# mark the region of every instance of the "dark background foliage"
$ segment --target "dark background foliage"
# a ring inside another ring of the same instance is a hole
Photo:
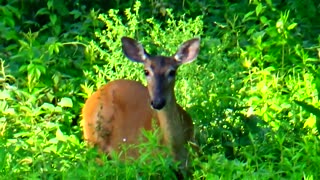
[[[102,166],[97,165],[94,159],[97,155],[97,151],[86,146],[82,139],[81,120],[81,109],[87,97],[100,86],[111,80],[122,78],[134,79],[144,82],[141,66],[129,63],[123,56],[120,47],[120,36],[128,36],[135,37],[144,44],[149,52],[167,54],[174,53],[179,44],[189,38],[196,36],[201,37],[201,51],[196,62],[181,68],[176,86],[177,101],[192,115],[196,128],[196,136],[203,154],[193,160],[193,178],[258,179],[262,177],[266,179],[277,177],[288,179],[315,179],[319,177],[318,163],[320,159],[319,140],[320,120],[319,101],[320,82],[319,78],[320,14],[320,3],[316,0],[295,1],[265,0],[236,1],[226,0],[187,0],[179,1],[157,0],[128,1],[40,0],[0,0],[0,88],[0,167],[1,177],[5,179],[24,176],[28,178],[92,178],[96,179],[108,177],[123,178],[173,177],[173,172],[167,167],[175,165],[170,158],[152,159],[146,167],[148,154],[137,161],[125,163],[118,161],[116,157]],[[151,148],[153,143],[142,145]],[[152,134],[147,135],[152,141]]]

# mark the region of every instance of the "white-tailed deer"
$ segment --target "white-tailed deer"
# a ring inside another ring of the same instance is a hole
[[[191,39],[182,44],[176,53],[172,57],[158,56],[151,56],[145,51],[142,45],[138,43],[133,39],[126,37],[122,37],[122,48],[125,55],[132,61],[144,64],[144,71],[147,81],[147,88],[138,82],[129,80],[116,80],[108,83],[93,94],[86,102],[82,111],[83,117],[84,138],[93,145],[97,145],[103,152],[109,153],[112,151],[119,151],[120,145],[125,143],[132,144],[136,144],[140,142],[138,140],[141,135],[141,129],[152,130],[152,119],[154,119],[159,126],[161,131],[161,142],[168,147],[174,158],[176,160],[181,162],[182,167],[187,167],[188,153],[186,147],[189,141],[193,141],[193,123],[191,118],[187,113],[176,101],[174,91],[176,71],[181,64],[192,62],[197,56],[199,51],[200,41],[198,38]],[[139,155],[136,151],[129,152],[129,155],[135,157]]]

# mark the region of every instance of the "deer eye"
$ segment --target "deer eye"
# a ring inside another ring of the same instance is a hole
[[[170,70],[168,74],[169,77],[172,77],[176,75],[176,70]]]
[[[150,74],[148,70],[144,70],[145,77],[146,76],[150,76],[148,75]]]

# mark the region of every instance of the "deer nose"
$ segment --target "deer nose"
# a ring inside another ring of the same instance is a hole
[[[161,110],[166,104],[166,100],[163,98],[158,98],[153,100],[152,99],[151,104],[152,108],[157,110]]]

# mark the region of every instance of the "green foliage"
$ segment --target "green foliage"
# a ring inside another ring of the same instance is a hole
[[[124,35],[138,39],[150,54],[172,55],[183,41],[193,37],[201,37],[201,51],[196,62],[183,66],[179,69],[175,91],[179,104],[187,110],[193,118],[197,132],[196,136],[202,155],[192,158],[193,179],[316,179],[320,177],[318,163],[320,159],[319,140],[319,93],[320,87],[318,62],[320,57],[319,52],[319,2],[314,0],[300,1],[253,0],[249,1],[194,1],[186,0],[178,3],[166,0],[152,1],[83,1],[39,0],[21,1],[12,0],[4,2],[0,0],[0,42],[0,135],[0,179],[73,179],[77,178],[86,179],[144,179],[165,178],[174,179],[177,165],[170,157],[163,154],[152,156],[154,149],[159,149],[154,133],[144,132],[149,141],[138,146],[144,154],[137,160],[120,161],[117,154],[112,155],[112,160],[98,153],[96,149],[90,148],[83,142],[80,122],[81,118],[80,113],[85,99],[106,82],[122,78],[138,80],[145,83],[141,65],[129,61],[122,55],[120,38]]]
[[[189,19],[187,22],[183,17],[178,20],[175,19],[172,13],[168,10],[167,15],[168,17],[165,23],[161,24],[155,19],[151,17],[143,19],[139,17],[139,9],[141,5],[138,1],[134,6],[132,13],[128,8],[125,12],[125,17],[124,21],[117,10],[111,10],[106,14],[101,14],[98,18],[105,24],[106,29],[95,33],[98,42],[94,41],[90,41],[90,46],[88,51],[93,61],[103,61],[103,67],[93,66],[94,72],[99,75],[87,72],[88,76],[86,79],[90,79],[95,81],[106,80],[108,81],[121,78],[134,79],[139,79],[144,81],[141,71],[142,71],[141,67],[136,63],[132,63],[123,56],[120,39],[123,36],[137,37],[141,43],[144,44],[147,51],[152,54],[174,54],[177,49],[179,44],[183,42],[185,39],[194,37],[202,34],[202,24],[201,17],[197,17],[196,19]],[[94,82],[100,86],[106,82]],[[95,79],[97,76],[102,78]]]
[[[319,134],[320,130],[320,112],[319,108],[315,105],[312,105],[305,102],[304,101],[294,100],[294,102],[300,106],[305,110],[310,113],[312,113],[315,117],[316,122],[310,122],[311,124],[311,126],[315,123],[315,125]],[[314,76],[313,83],[314,84],[318,94],[317,95],[317,99],[319,99],[320,85],[320,81],[319,77],[320,77],[318,73],[314,71],[311,71]],[[309,125],[308,123],[307,125]]]

